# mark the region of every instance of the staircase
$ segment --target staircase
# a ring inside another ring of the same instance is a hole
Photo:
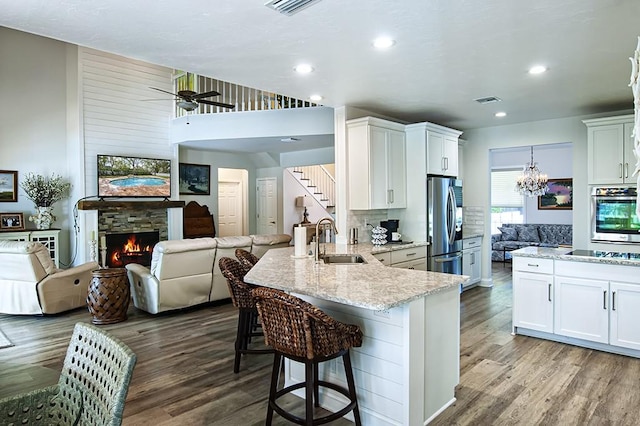
[[[321,165],[314,165],[312,166],[301,166],[288,169],[293,176],[300,182],[302,186],[306,188],[310,195],[322,205],[328,213],[333,214],[335,209],[335,180],[325,167]]]

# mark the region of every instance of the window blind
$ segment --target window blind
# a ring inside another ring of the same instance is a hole
[[[521,175],[522,171],[519,169],[514,170],[497,170],[491,172],[491,207],[523,207],[523,196],[515,190],[515,185],[517,178]]]

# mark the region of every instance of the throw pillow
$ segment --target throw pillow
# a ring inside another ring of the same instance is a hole
[[[515,228],[507,227],[498,227],[498,229],[502,234],[502,240],[505,241],[517,241],[518,237],[518,236],[517,232]]]
[[[524,224],[522,225],[516,225],[516,229],[518,236],[517,240],[524,242],[536,243],[540,243],[540,238],[538,232],[538,226],[534,225],[528,225]]]

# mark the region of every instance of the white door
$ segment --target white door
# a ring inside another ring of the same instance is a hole
[[[555,334],[603,343],[609,343],[609,325],[608,296],[609,283],[605,281],[569,277],[555,276],[555,285],[554,328]]]
[[[552,275],[514,271],[513,286],[513,326],[553,333],[553,328]]]
[[[242,188],[240,182],[219,182],[218,187],[218,236],[222,237],[229,236],[244,235],[242,223],[242,214],[243,210],[242,205]]]
[[[257,234],[273,234],[277,233],[277,178],[261,178],[257,180],[257,204],[256,208],[257,212]]]
[[[636,284],[631,284],[616,282],[610,282],[611,297],[610,306],[610,344],[633,349],[640,350],[640,328],[638,326],[640,315],[640,286]]]

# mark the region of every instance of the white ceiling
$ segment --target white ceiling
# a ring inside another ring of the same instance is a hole
[[[463,130],[482,127],[619,110],[632,109],[633,97],[629,87],[630,61],[640,33],[640,0],[348,0],[323,0],[289,18],[264,6],[265,0],[185,0],[181,1],[151,0],[0,0],[0,25],[207,76],[303,99],[316,92],[324,96],[323,105],[334,107],[345,105],[361,108],[409,122],[429,121]],[[383,52],[372,49],[371,41],[382,34],[397,40],[394,48]],[[292,68],[300,62],[310,63],[316,70],[307,76],[295,75]],[[549,72],[535,77],[526,73],[534,63],[549,66]],[[481,106],[472,99],[497,95],[503,102]],[[492,115],[502,109],[509,115],[499,120]]]

